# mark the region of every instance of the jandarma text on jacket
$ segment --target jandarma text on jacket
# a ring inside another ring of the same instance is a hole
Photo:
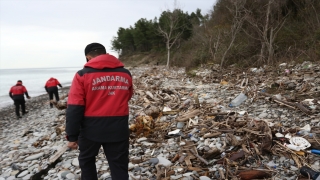
[[[115,81],[122,82],[126,84],[130,84],[128,83],[128,79],[124,77],[120,76],[100,76],[102,77],[92,79],[92,85],[95,85],[99,83],[110,81]]]

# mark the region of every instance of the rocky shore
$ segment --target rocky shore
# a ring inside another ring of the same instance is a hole
[[[168,69],[161,66],[150,66],[129,68],[133,76],[135,93],[130,102],[130,116],[129,121],[131,133],[130,138],[129,174],[131,179],[181,179],[185,180],[230,179],[238,180],[251,179],[309,179],[300,174],[299,169],[304,165],[316,171],[320,170],[320,156],[307,151],[313,149],[320,149],[320,95],[320,64],[305,62],[301,64],[281,64],[276,70],[268,67],[252,68],[245,71],[240,71],[232,67],[222,72],[213,65],[196,69],[187,75],[183,68],[174,68]],[[71,151],[65,147],[66,143],[64,128],[65,118],[65,109],[50,108],[47,95],[30,98],[27,102],[28,114],[18,121],[15,117],[13,105],[0,110],[0,180],[23,179],[80,179],[81,172],[77,158],[79,152],[75,150]],[[111,179],[108,163],[101,149],[97,158],[96,165],[99,179]],[[68,94],[68,87],[60,90],[60,97]],[[238,102],[233,101],[240,93],[244,93]],[[59,102],[65,104],[67,97]]]
[[[64,116],[64,112],[54,108],[50,108],[48,95],[45,94],[26,100],[26,109],[29,112],[20,119],[16,118],[14,105],[12,105],[5,107],[0,110],[0,146],[1,144],[0,153],[0,168],[1,172],[0,179],[30,179],[35,174],[40,172],[41,170],[46,169],[42,163],[41,158],[44,155],[43,150],[47,153],[56,149],[48,149],[39,149],[37,142],[44,141],[45,144],[50,144],[54,141],[59,146],[65,144],[65,139],[56,135],[54,127],[53,126],[58,117]],[[70,87],[65,87],[59,90],[60,97],[66,96]],[[32,179],[39,179],[35,177]],[[47,157],[50,154],[46,154]]]

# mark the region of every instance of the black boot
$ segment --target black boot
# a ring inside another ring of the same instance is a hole
[[[21,114],[24,115],[28,113],[27,109],[26,111]]]

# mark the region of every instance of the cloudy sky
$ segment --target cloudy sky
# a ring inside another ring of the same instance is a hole
[[[85,62],[84,53],[84,49],[87,44],[94,42],[98,42],[104,44],[109,53],[118,56],[116,53],[111,51],[111,41],[113,37],[117,35],[119,27],[127,28],[142,18],[150,20],[160,16],[161,12],[167,9],[173,9],[174,5],[174,0],[0,0],[0,69],[29,68],[54,67],[82,67]],[[213,7],[217,0],[177,0],[179,7],[185,12],[195,12],[197,8],[201,9],[202,14],[207,14]]]

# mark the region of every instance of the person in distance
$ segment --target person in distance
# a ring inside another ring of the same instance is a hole
[[[22,118],[20,115],[20,107],[21,105],[22,115],[23,115],[29,112],[27,111],[26,110],[25,105],[25,101],[24,96],[25,94],[27,98],[30,99],[30,95],[29,97],[26,87],[22,85],[22,81],[20,80],[18,80],[16,84],[17,85],[12,86],[9,91],[9,95],[14,102],[17,119]]]
[[[57,87],[58,85],[61,89],[62,87],[62,86],[59,81],[55,78],[51,77],[46,83],[45,85],[45,89],[46,91],[49,95],[49,101],[53,100],[53,95],[54,95],[57,102],[59,101],[58,87]],[[52,109],[53,105],[50,101],[50,107],[51,107]]]

